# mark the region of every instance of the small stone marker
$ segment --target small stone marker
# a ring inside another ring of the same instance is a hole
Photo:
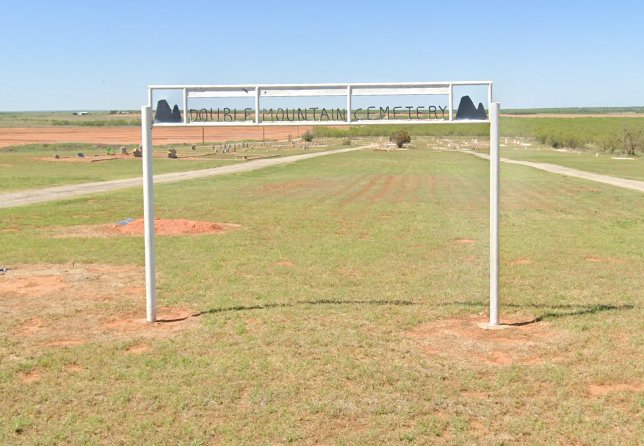
[[[127,147],[123,146],[120,147],[120,152],[122,155],[126,155],[128,154]]]

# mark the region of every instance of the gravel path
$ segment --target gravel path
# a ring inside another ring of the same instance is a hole
[[[625,179],[599,174],[588,172],[553,164],[514,160],[505,158],[500,158],[501,161],[510,164],[515,164],[527,166],[535,168],[552,173],[603,183],[627,189],[644,192],[644,181]],[[481,158],[489,160],[489,155],[485,154],[470,152],[466,152]]]
[[[10,193],[0,194],[0,208],[7,208],[78,197],[97,193],[108,192],[133,187],[142,187],[142,177],[135,178],[58,186]],[[350,152],[370,147],[371,146],[362,146],[358,147],[275,158],[261,159],[227,166],[183,172],[178,172],[155,175],[154,180],[155,184],[173,183],[187,180],[252,171],[275,165],[285,164],[327,155]]]

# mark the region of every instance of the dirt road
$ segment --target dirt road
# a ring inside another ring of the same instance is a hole
[[[141,144],[141,128],[137,126],[109,127],[65,127],[23,128],[0,128],[0,148],[15,145],[38,143],[57,143],[76,142],[114,144]],[[153,130],[153,143],[158,144],[216,142],[247,139],[260,140],[278,140],[287,139],[290,134],[296,138],[312,127],[304,126],[230,127],[158,127]]]
[[[7,208],[76,197],[134,187],[142,187],[142,177],[135,178],[60,186],[2,194],[0,194],[0,208]],[[228,174],[252,171],[275,165],[291,163],[302,160],[323,156],[360,150],[371,146],[360,146],[351,148],[320,152],[276,158],[263,159],[227,166],[183,172],[179,172],[156,175],[154,181],[155,185]]]
[[[636,191],[644,192],[644,181],[632,180],[620,178],[599,174],[588,172],[553,164],[514,160],[505,158],[499,158],[502,162],[510,164],[515,164],[527,166],[535,168],[552,173],[598,182]],[[489,155],[480,153],[466,152],[481,158],[489,160]]]

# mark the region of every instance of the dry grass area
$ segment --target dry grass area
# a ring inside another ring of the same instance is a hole
[[[417,341],[421,349],[428,355],[435,357],[442,357],[463,362],[471,366],[507,366],[515,364],[539,364],[560,359],[569,336],[563,331],[553,328],[550,324],[532,316],[523,316],[513,314],[504,316],[502,328],[497,330],[488,330],[480,328],[487,320],[484,315],[470,315],[458,318],[444,319],[423,324],[408,332],[408,336]]]
[[[142,267],[92,264],[59,265],[55,264],[29,265],[18,264],[2,275],[0,282],[0,300],[3,305],[5,317],[0,324],[2,333],[9,333],[10,340],[20,345],[20,350],[25,357],[44,348],[64,347],[144,337],[158,338],[186,328],[195,323],[190,310],[168,307],[159,308],[159,323],[147,324],[144,311],[145,293]],[[26,379],[35,380],[32,372]]]

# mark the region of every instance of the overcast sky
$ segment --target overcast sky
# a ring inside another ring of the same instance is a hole
[[[401,1],[260,1],[68,1],[5,1],[0,5],[0,111],[36,110],[135,109],[146,102],[147,84],[197,84],[492,80],[495,84],[495,98],[506,108],[529,107],[617,106],[644,105],[644,2],[628,1]]]

